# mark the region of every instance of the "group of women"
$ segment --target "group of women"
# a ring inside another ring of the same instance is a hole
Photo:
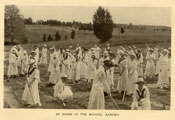
[[[161,49],[157,47],[153,48],[147,48],[145,56],[141,50],[132,45],[127,48],[121,46],[117,47],[117,51],[112,51],[108,43],[104,50],[102,50],[96,45],[89,49],[83,48],[78,44],[74,50],[71,45],[66,49],[56,49],[55,46],[51,47],[48,51],[47,45],[43,45],[41,52],[37,46],[33,49],[28,57],[27,53],[20,45],[12,47],[9,54],[9,63],[7,75],[8,75],[8,80],[12,77],[27,75],[27,83],[23,95],[22,100],[27,101],[28,104],[41,105],[39,98],[38,86],[38,82],[40,82],[40,75],[39,71],[38,66],[43,66],[48,67],[47,71],[49,76],[48,85],[50,86],[54,86],[54,97],[61,99],[61,101],[65,106],[65,102],[69,99],[73,99],[73,94],[70,87],[64,87],[63,83],[66,83],[65,79],[72,81],[73,84],[79,84],[79,80],[84,80],[88,82],[92,82],[92,87],[89,99],[88,109],[105,109],[105,100],[104,95],[111,96],[111,91],[115,89],[120,93],[120,98],[122,98],[126,95],[133,96],[133,100],[132,109],[150,109],[149,94],[148,88],[144,84],[144,78],[153,78],[158,76],[158,81],[157,83],[160,88],[163,88],[169,86],[170,80],[170,71],[171,49]],[[119,73],[117,79],[114,79],[115,72]],[[115,81],[117,81],[117,86],[115,86]],[[142,105],[142,107],[137,107]],[[146,64],[143,63],[146,61]],[[143,107],[145,105],[147,107]]]

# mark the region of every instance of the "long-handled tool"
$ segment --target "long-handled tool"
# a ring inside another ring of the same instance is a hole
[[[110,96],[111,99],[116,106],[119,111],[120,109],[120,107],[119,106],[113,98],[114,97]]]

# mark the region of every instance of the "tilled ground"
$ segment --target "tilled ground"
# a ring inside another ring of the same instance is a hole
[[[53,87],[46,87],[49,79],[49,77],[47,74],[47,68],[45,67],[39,67],[40,71],[41,83],[39,83],[40,100],[42,105],[39,109],[87,109],[87,108],[89,97],[90,92],[92,84],[88,82],[84,81],[80,81],[80,84],[73,84],[72,85],[70,81],[67,81],[67,85],[68,83],[72,88],[72,90],[74,94],[74,99],[68,103],[66,107],[62,106],[60,102],[53,99],[53,91],[54,93]],[[13,78],[8,82],[4,81],[4,108],[25,108],[22,104],[22,103],[21,99],[26,82],[26,78],[24,77],[16,77],[18,78]],[[163,89],[157,88],[156,84],[157,80],[156,78],[152,79],[146,79],[147,83],[147,85],[150,91],[151,105],[153,110],[163,110],[170,109],[170,90],[168,89]],[[120,109],[125,110],[130,109],[131,101],[132,103],[132,98],[126,96],[124,103],[123,104],[121,98],[120,100],[118,94],[115,89],[112,93],[112,95],[115,100],[118,104],[120,108]],[[117,108],[109,97],[105,97],[105,105],[106,109],[111,110],[117,110]],[[115,73],[115,86],[117,86],[117,76]],[[16,102],[13,104],[14,100]]]

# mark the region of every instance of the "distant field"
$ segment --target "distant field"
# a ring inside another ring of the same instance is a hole
[[[93,35],[93,32],[75,30],[76,34],[75,39],[73,40],[70,38],[71,32],[73,28],[64,27],[60,27],[43,25],[26,25],[27,36],[30,44],[24,45],[24,49],[26,47],[30,49],[33,49],[34,43],[40,47],[41,46],[46,43],[43,42],[43,35],[44,33],[48,36],[50,33],[54,39],[55,37],[56,30],[57,32],[58,30],[61,35],[62,36],[61,41],[55,41],[47,42],[47,44],[49,47],[54,45],[58,48],[64,48],[70,45],[74,46],[79,43],[81,46],[86,47],[90,47],[94,45],[94,44],[98,44],[99,40]],[[169,44],[170,46],[171,38],[171,31],[145,31],[131,30],[125,29],[125,33],[124,34],[120,34],[120,39],[118,36],[118,31],[116,27],[113,31],[113,36],[110,40],[109,43],[110,41],[111,46],[128,45],[132,44],[139,45],[151,44],[153,45],[158,43],[165,44]],[[67,35],[68,39],[66,40],[64,40],[64,36]],[[11,47],[9,46],[10,47],[5,47],[7,48]],[[102,47],[104,46],[102,45],[101,45]]]

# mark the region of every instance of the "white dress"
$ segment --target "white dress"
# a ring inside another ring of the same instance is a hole
[[[67,86],[63,83],[62,83],[61,79],[54,87],[54,97],[59,98],[61,100],[65,101],[69,101],[73,99],[73,94],[69,86]]]
[[[155,58],[154,54],[150,54],[148,53],[146,57],[147,62],[146,65],[145,76],[149,76],[150,77],[151,75],[151,78],[154,74],[155,76],[155,63],[154,62]]]
[[[127,90],[128,94],[133,94],[135,87],[135,81],[136,83],[138,78],[137,69],[137,64],[136,60],[131,61],[130,59],[128,66],[128,77],[127,86]]]
[[[23,53],[23,48],[21,46],[20,49],[18,52],[18,57],[17,61],[18,67],[18,72],[20,75],[22,71],[21,70],[22,61]]]
[[[133,97],[133,101],[131,107],[132,110],[151,110],[150,98],[150,94],[148,88],[145,86],[143,86],[142,90],[139,90],[137,85],[136,88],[134,91]],[[140,102],[140,106],[139,104]]]
[[[33,84],[32,82],[30,89],[28,86],[28,84],[26,84],[22,97],[22,100],[27,102],[28,104],[35,105],[37,104],[41,106],[40,99],[39,95],[38,84],[40,81],[40,74],[38,69],[35,69],[31,74],[27,76],[27,81],[30,82],[34,80]],[[32,71],[33,68],[29,70],[29,72]]]
[[[39,48],[36,48],[35,50],[36,54],[35,58],[36,56],[36,60],[37,64],[39,61]]]
[[[138,58],[137,61],[137,70],[138,76],[143,77],[143,57],[141,53],[139,60]]]
[[[43,64],[48,64],[47,59],[47,48],[43,48],[42,51],[42,56],[41,54],[40,62],[38,63]]]
[[[94,80],[95,79],[96,69],[97,60],[92,60],[92,57],[91,59],[88,63],[88,72],[87,73],[89,74],[87,74],[89,82],[91,81],[89,80]]]
[[[53,54],[55,53],[51,53],[50,55],[50,59],[48,68],[48,72],[51,72],[52,62],[53,58]]]
[[[123,60],[119,63],[120,71],[123,71],[122,75],[120,77],[117,85],[117,89],[120,93],[122,91],[126,91],[126,90],[128,78],[128,65],[127,58]]]
[[[88,109],[105,109],[105,102],[104,95],[104,91],[108,93],[110,93],[110,89],[108,84],[107,81],[106,75],[103,67],[100,67],[97,71],[97,73],[93,82],[92,88],[90,94],[88,105]]]
[[[9,64],[7,74],[9,76],[13,75],[17,75],[18,73],[17,59],[17,56],[13,53],[10,52],[9,59]]]
[[[22,57],[21,62],[22,60],[21,67],[21,74],[23,74],[23,75],[27,72],[28,68],[28,56],[26,55]]]
[[[60,61],[57,59],[59,58],[55,59],[52,59],[51,64],[51,66],[50,73],[51,71],[49,79],[49,83],[55,84],[59,81],[61,76],[60,72],[60,68],[59,64],[60,66]]]
[[[158,82],[157,84],[160,85],[164,84],[169,85],[169,63],[168,56],[161,56],[159,61],[160,61],[159,73]]]

